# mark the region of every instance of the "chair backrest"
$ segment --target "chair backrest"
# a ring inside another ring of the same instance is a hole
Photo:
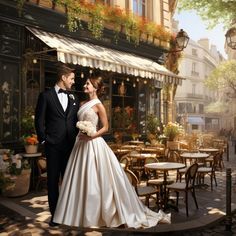
[[[125,164],[125,169],[129,167],[128,166],[129,161],[127,156],[123,156],[123,158],[122,156],[119,162]]]
[[[212,172],[215,171],[218,166],[220,166],[221,157],[222,153],[220,152],[216,152],[218,153],[215,153],[213,157]]]
[[[46,172],[47,170],[46,158],[45,157],[41,157],[37,159],[37,163],[39,174],[40,175]]]
[[[130,182],[135,188],[137,191],[137,188],[139,181],[137,177],[131,170],[127,169],[123,170],[125,171],[126,175],[128,178]]]
[[[180,162],[182,163],[180,156],[178,152],[173,150],[171,150],[168,152],[167,161]]]
[[[196,163],[195,163],[190,166],[188,168],[185,174],[186,188],[191,187],[189,186],[194,186],[197,172],[198,168],[198,164]]]
[[[157,163],[158,161],[159,160],[155,157],[149,157],[145,159],[145,164],[153,163]]]

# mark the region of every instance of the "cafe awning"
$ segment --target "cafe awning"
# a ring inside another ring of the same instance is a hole
[[[204,119],[202,117],[198,117],[190,116],[192,117],[188,117],[188,121],[190,124],[203,125],[204,123]]]
[[[155,79],[162,82],[166,83],[170,83],[174,84],[181,85],[183,78],[175,74],[156,62],[147,58],[141,57],[134,54],[124,52],[112,49],[107,48],[78,40],[73,38],[64,36],[56,33],[47,32],[37,28],[27,27],[27,29],[37,37],[51,48],[55,48],[57,52],[57,57],[58,61],[65,63],[69,63],[76,64],[87,67],[96,68],[102,70],[110,71],[144,78]]]

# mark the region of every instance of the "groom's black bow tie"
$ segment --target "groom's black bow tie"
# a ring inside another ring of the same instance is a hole
[[[68,91],[60,88],[58,91],[58,93],[63,93],[68,94]]]

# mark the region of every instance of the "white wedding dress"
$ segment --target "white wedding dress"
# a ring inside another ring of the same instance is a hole
[[[123,224],[128,227],[139,228],[151,227],[156,225],[159,221],[166,222],[170,221],[170,215],[160,211],[157,213],[152,211],[141,202],[114,154],[101,136],[90,141],[80,140],[78,135],[68,163],[61,187],[59,198],[53,221],[58,223],[72,226],[87,227],[117,227]],[[81,106],[78,112],[78,116],[79,120],[91,121],[96,127],[98,123],[98,116],[92,108],[96,104],[100,103],[100,99],[94,99]]]

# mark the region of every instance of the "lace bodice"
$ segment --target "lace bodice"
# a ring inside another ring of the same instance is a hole
[[[93,99],[86,103],[81,106],[79,110],[77,116],[78,114],[78,120],[81,121],[89,121],[96,127],[97,127],[99,118],[97,114],[93,109],[92,107],[97,104],[101,103],[102,102],[98,99]]]
[[[78,113],[78,120],[81,121],[90,121],[96,128],[98,124],[98,116],[96,112],[91,108],[90,108],[81,114],[79,115]]]

